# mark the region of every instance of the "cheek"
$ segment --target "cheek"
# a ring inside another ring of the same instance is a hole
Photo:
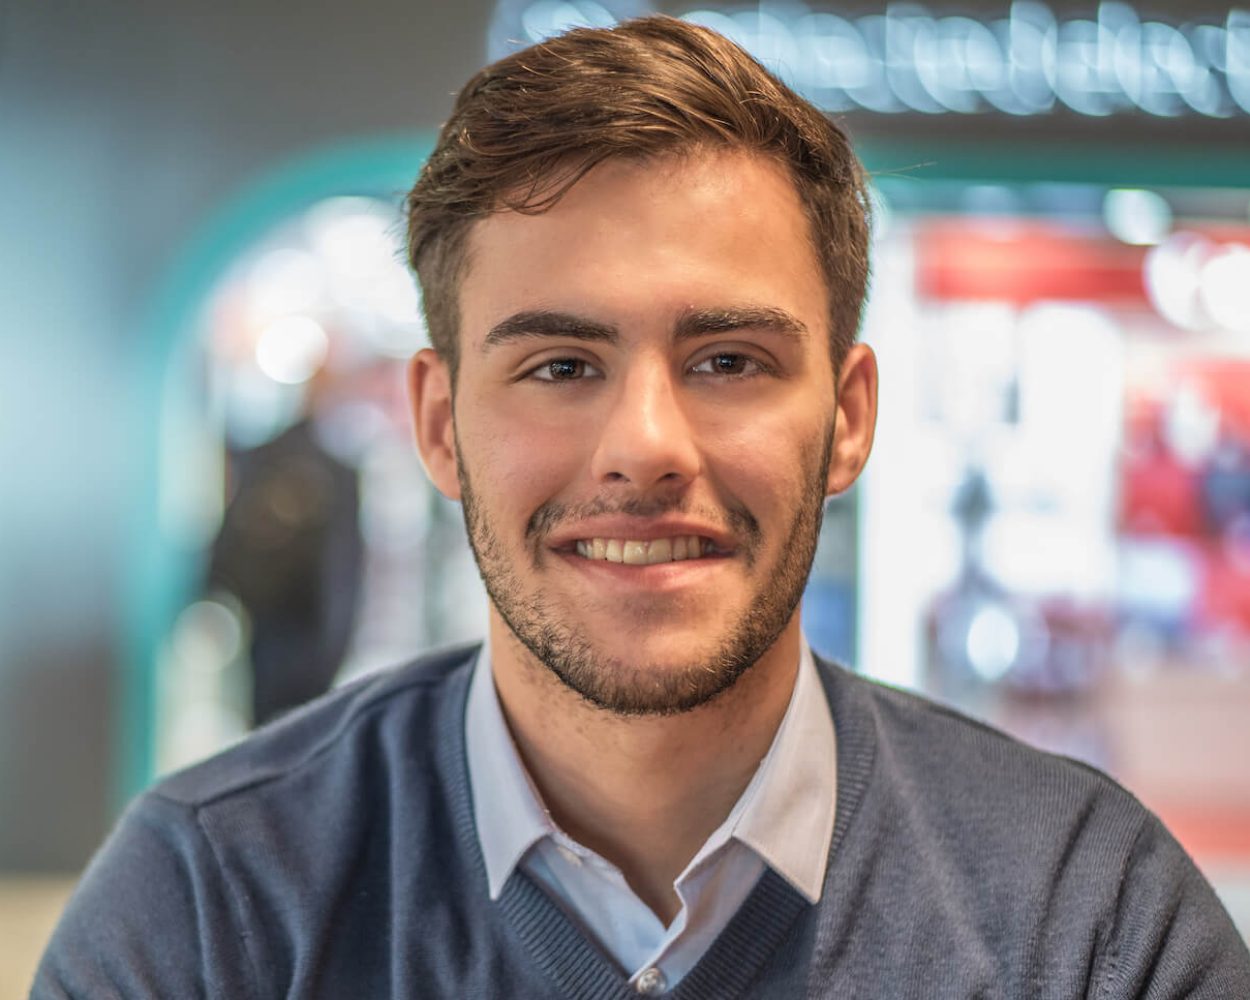
[[[577,435],[570,433],[567,423],[557,430],[514,415],[506,419],[482,419],[480,413],[477,418],[461,428],[460,437],[462,458],[476,493],[491,495],[491,505],[497,510],[513,510],[526,517],[540,504],[554,497],[573,483],[583,458]]]
[[[827,441],[827,423],[809,407],[782,407],[753,411],[749,417],[738,416],[718,422],[716,426],[709,426],[709,440],[715,442],[714,464],[724,470],[733,470],[733,480],[745,485],[749,483],[765,494],[792,492],[806,483],[818,468]]]

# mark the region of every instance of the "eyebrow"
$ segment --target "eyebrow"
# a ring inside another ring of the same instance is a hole
[[[515,314],[494,325],[486,335],[483,345],[485,349],[528,338],[561,337],[580,340],[615,343],[619,338],[619,332],[616,327],[567,313],[544,310],[531,310]]]
[[[780,308],[764,306],[749,306],[712,309],[687,310],[679,319],[675,331],[675,339],[680,340],[747,329],[762,330],[802,339],[808,335],[807,326],[791,314]]]
[[[807,326],[783,309],[765,306],[748,306],[707,309],[689,309],[682,313],[675,326],[674,339],[679,341],[747,329],[763,330],[797,338],[807,337]],[[570,313],[550,310],[528,310],[510,316],[493,326],[484,339],[483,350],[528,338],[558,337],[595,342],[616,343],[620,337],[619,328]]]

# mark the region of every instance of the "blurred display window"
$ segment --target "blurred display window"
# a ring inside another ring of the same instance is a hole
[[[882,424],[861,499],[859,663],[864,670],[924,691],[1045,747],[1083,759],[1111,772],[1160,815],[1221,886],[1242,926],[1250,930],[1250,225],[1247,191],[1117,191],[1078,185],[926,185],[886,179],[880,187],[883,208],[874,289],[865,334],[882,355]]]
[[[240,253],[207,302],[195,347],[202,373],[199,421],[178,431],[179,511],[198,596],[177,619],[160,664],[158,766],[165,771],[201,757],[328,689],[334,683],[410,658],[422,649],[480,635],[485,602],[456,508],[429,486],[414,451],[404,390],[404,362],[426,342],[417,287],[404,265],[398,206],[390,200],[336,196],[313,205]]]

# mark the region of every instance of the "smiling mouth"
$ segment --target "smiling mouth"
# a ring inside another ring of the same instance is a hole
[[[602,561],[633,565],[648,565],[701,558],[706,556],[726,554],[717,549],[712,540],[695,535],[648,540],[639,540],[599,538],[583,539],[576,542],[577,555],[592,561]]]

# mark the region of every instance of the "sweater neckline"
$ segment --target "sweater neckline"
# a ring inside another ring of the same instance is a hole
[[[737,913],[696,965],[667,996],[673,1000],[730,1000],[746,989],[780,948],[799,916],[812,905],[784,879],[767,867]],[[510,876],[498,900],[493,904],[536,962],[564,995],[607,1000],[637,998],[626,976],[524,872],[518,869]],[[816,665],[833,715],[837,745],[837,780],[835,822],[826,874],[826,894],[835,870],[834,857],[845,837],[865,791],[874,756],[871,722],[857,701],[857,692],[842,668],[816,657]],[[468,859],[474,883],[465,889],[488,897],[488,881],[473,814],[464,728],[470,678],[477,650],[454,673],[448,693],[453,710],[443,714],[439,741],[449,756],[448,797],[462,855]]]

